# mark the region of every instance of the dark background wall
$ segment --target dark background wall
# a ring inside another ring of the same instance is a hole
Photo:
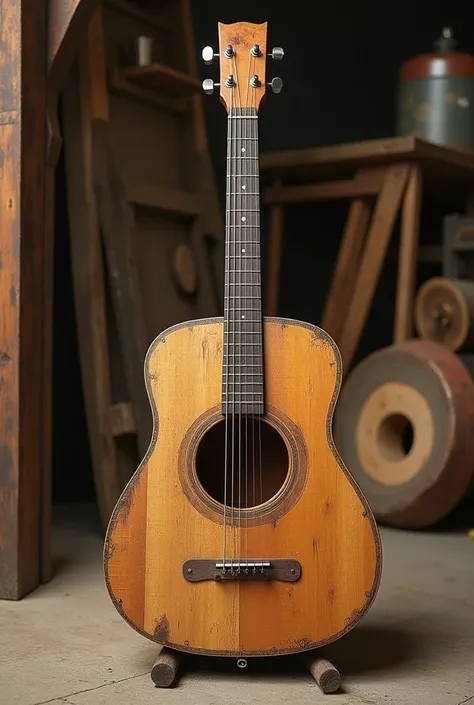
[[[197,49],[211,43],[217,51],[217,22],[269,22],[268,46],[281,45],[286,50],[283,62],[268,62],[268,76],[281,75],[285,85],[280,96],[270,95],[260,113],[261,151],[300,148],[391,136],[395,129],[397,70],[406,59],[429,50],[445,24],[453,27],[461,49],[474,53],[474,4],[466,1],[399,0],[395,3],[384,3],[377,0],[336,0],[316,3],[300,0],[287,3],[264,0],[241,0],[237,5],[216,0],[192,0]],[[65,203],[64,163],[61,159],[57,175],[55,336],[54,393],[54,500],[62,501],[90,498],[94,493],[82,397],[69,257]],[[287,209],[280,314],[318,324],[336,254],[345,214],[345,205],[333,203]],[[391,341],[396,267],[389,264],[385,268],[356,360]],[[222,199],[224,195],[226,127],[225,113],[216,95],[205,100],[210,146]],[[460,209],[463,204],[431,202],[428,198],[423,214],[422,241],[440,243],[443,211]],[[420,267],[419,279],[437,274],[439,269],[431,265]],[[218,80],[217,66],[206,67],[199,61],[203,77],[211,76]],[[263,214],[263,239],[266,244],[266,218]]]

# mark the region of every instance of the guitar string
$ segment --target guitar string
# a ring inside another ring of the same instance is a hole
[[[242,381],[241,377],[243,360],[242,359],[242,324],[241,320],[242,296],[242,257],[240,251],[237,259],[237,245],[235,249],[236,255],[236,272],[235,277],[238,278],[238,286],[239,294],[235,301],[239,304],[237,313],[238,329],[238,401],[239,399],[238,410],[239,440],[238,445],[239,449],[238,454],[238,524],[239,528],[236,532],[240,538],[241,527],[242,523],[241,518],[241,506],[242,452]],[[236,153],[235,204],[236,208],[235,219],[241,218],[242,205],[239,201],[238,190],[242,177],[242,163],[240,151],[242,143],[242,119],[238,119]],[[239,548],[239,559],[241,556],[240,539],[238,542]],[[241,251],[242,246],[239,239],[239,247]],[[234,228],[234,232],[236,236],[237,228]],[[239,98],[239,105],[242,105]],[[239,264],[237,273],[237,263]],[[240,568],[236,571],[240,573]]]
[[[248,409],[246,409],[245,418],[245,513],[246,519],[244,531],[244,541],[245,549],[244,553],[246,560],[246,570],[248,573],[248,415]],[[252,63],[252,55],[249,51],[245,105],[244,113],[245,117],[241,120],[244,128],[244,148],[250,149],[250,143],[248,139],[247,130],[249,103],[249,92]],[[239,190],[242,206],[242,212],[247,212],[249,205],[249,180],[247,177],[245,186],[247,190],[243,189],[243,185],[241,181]],[[251,295],[251,286],[247,291],[247,266],[244,270],[244,262],[250,262],[252,265],[252,260],[242,258],[242,270],[245,271],[244,278],[244,293],[245,307],[242,302],[242,309],[246,308],[248,302],[252,300],[248,297]],[[247,165],[244,176],[248,176],[249,166]],[[244,331],[244,345],[247,340],[247,335]],[[245,253],[247,256],[247,242],[245,242]],[[249,305],[250,319],[252,320],[251,308]],[[251,254],[250,238],[248,248]],[[247,323],[253,329],[253,323]],[[248,373],[244,379],[249,380]],[[252,368],[247,367],[246,371]],[[242,231],[247,233],[247,230]]]
[[[223,572],[225,572],[227,528],[227,496],[228,490],[227,486],[228,472],[228,428],[229,406],[229,330],[226,331],[226,325],[224,325],[224,349],[225,363],[224,367],[225,377],[223,388],[225,391],[225,446],[224,451],[225,455],[224,462],[223,533]],[[224,322],[229,329],[230,299],[230,236],[231,228],[229,227],[231,214],[230,208],[231,188],[230,166],[232,126],[231,109],[230,109],[228,121],[228,164],[226,164],[227,191],[226,204],[226,229],[227,233],[226,254],[225,283],[225,290],[224,305],[225,313]],[[232,92],[231,94],[231,108],[232,106]]]
[[[233,194],[234,190],[232,181],[233,177],[232,175],[233,171],[232,166],[235,160],[235,150],[234,139],[236,138],[231,136],[230,145],[230,152],[231,156],[228,167],[230,175],[230,208],[229,248],[233,248],[233,253],[231,249],[230,270],[230,278],[233,278],[233,288],[229,286],[229,292],[233,291],[231,302],[229,307],[232,311],[229,318],[229,331],[228,336],[232,352],[232,378],[230,390],[231,394],[231,427],[232,431],[231,444],[231,520],[232,555],[230,561],[230,569],[233,574],[233,557],[235,557],[234,503],[234,477],[235,455],[235,374],[236,367],[235,346],[235,302],[236,288],[235,284],[236,280],[235,273],[235,233],[233,236],[235,221],[234,209],[232,207]],[[234,90],[230,91],[231,101],[231,123],[235,121],[232,116]],[[235,195],[234,197],[234,207],[235,205]],[[235,133],[234,128],[231,132]]]
[[[242,491],[242,456],[241,452],[242,444],[242,381],[241,377],[242,371],[242,326],[240,309],[242,306],[242,257],[241,252],[239,258],[239,271],[237,271],[237,227],[232,228],[234,235],[234,281],[239,283],[234,286],[235,299],[235,304],[239,303],[238,324],[237,334],[239,355],[238,362],[238,405],[239,427],[239,465],[238,469],[239,477],[239,492],[238,515],[239,530],[234,527],[234,556],[237,552],[236,545],[238,545],[240,555],[240,527],[242,523],[241,495]],[[240,129],[240,148],[242,145],[242,120],[236,120],[237,124],[235,132],[236,140],[234,155],[235,168],[234,189],[234,224],[237,225],[237,218],[240,217],[237,212],[237,181],[242,178],[242,161],[238,159],[239,151],[239,137],[238,133]],[[240,82],[237,75],[237,52],[234,48],[234,75],[237,88],[237,102],[242,110],[242,99],[240,93]],[[236,307],[234,304],[234,321],[236,313]],[[234,372],[234,388],[236,374]],[[241,572],[239,567],[236,572]],[[243,238],[238,237],[239,241]],[[241,243],[239,246],[242,249]]]
[[[259,314],[258,312],[260,322],[258,328],[257,338],[259,342],[258,346],[261,376],[260,396],[263,407],[264,400],[264,370],[263,329],[263,320],[261,299],[261,295],[258,301]],[[256,175],[255,182],[256,186],[255,191],[256,195],[254,196],[256,205],[259,209],[260,200],[259,190],[259,153],[258,130],[258,119],[255,119],[254,138],[255,136]],[[258,421],[259,449],[259,468],[260,490],[260,504],[263,504],[263,481],[262,458],[262,414],[258,414]],[[259,220],[257,232],[258,246],[258,258],[256,259],[258,271],[256,277],[259,283],[259,288],[261,291],[261,260],[260,255],[261,251],[260,238],[260,220]],[[256,93],[255,96],[255,115],[257,115],[256,104]],[[260,209],[258,215],[260,219]]]

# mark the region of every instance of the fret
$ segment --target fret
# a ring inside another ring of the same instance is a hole
[[[233,321],[234,323],[245,324],[251,324],[255,326],[256,323],[261,328],[260,324],[261,322],[257,319],[242,319],[240,318]],[[224,335],[228,335],[230,331],[224,331]],[[231,330],[230,333],[234,333]],[[253,331],[256,332],[258,331]]]
[[[261,353],[244,353],[240,354],[232,352],[230,354],[233,358],[236,357],[253,357],[262,358]],[[229,354],[225,353],[225,357]]]
[[[255,396],[259,395],[263,396],[263,391],[249,392],[243,392],[239,391],[239,396],[244,394],[248,396],[249,395]],[[223,395],[226,396],[226,392],[224,390]]]
[[[256,367],[261,368],[258,370],[245,372],[245,370],[223,370],[223,375],[233,377],[231,376],[236,376],[241,377],[246,379],[250,376],[254,377],[257,376],[259,377],[263,375],[263,366],[259,365],[256,363],[252,363],[249,367]]]
[[[261,348],[263,344],[259,343],[244,343],[237,341],[236,343],[234,342],[229,341],[225,344],[229,345],[233,345],[237,347],[254,348]]]
[[[245,244],[252,245],[252,244],[260,246],[260,242],[256,240],[257,241],[240,240],[236,240],[232,239],[230,242],[232,243],[230,244]]]

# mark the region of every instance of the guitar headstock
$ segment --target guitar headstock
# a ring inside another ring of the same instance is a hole
[[[269,84],[274,93],[280,93],[283,84],[281,78],[275,78],[268,84],[266,83],[267,37],[267,23],[257,24],[241,22],[230,24],[218,23],[219,43],[219,53],[215,53],[211,46],[205,47],[202,53],[203,61],[210,65],[215,58],[220,58],[220,83],[214,83],[213,79],[208,78],[203,81],[203,88],[206,94],[212,94],[216,86],[220,86],[220,97],[228,113],[233,109],[246,108],[253,108],[257,110]],[[274,59],[282,59],[284,54],[282,47],[275,47],[269,55]]]

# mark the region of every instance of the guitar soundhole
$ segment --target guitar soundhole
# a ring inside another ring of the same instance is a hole
[[[256,507],[270,500],[284,487],[289,471],[289,457],[286,444],[279,432],[272,426],[258,417],[242,417],[240,421],[231,419],[219,421],[206,432],[200,441],[196,455],[196,475],[205,492],[220,504],[224,504],[224,477],[227,472],[226,506],[242,509]],[[227,464],[225,463],[226,451],[226,433],[227,435]]]

